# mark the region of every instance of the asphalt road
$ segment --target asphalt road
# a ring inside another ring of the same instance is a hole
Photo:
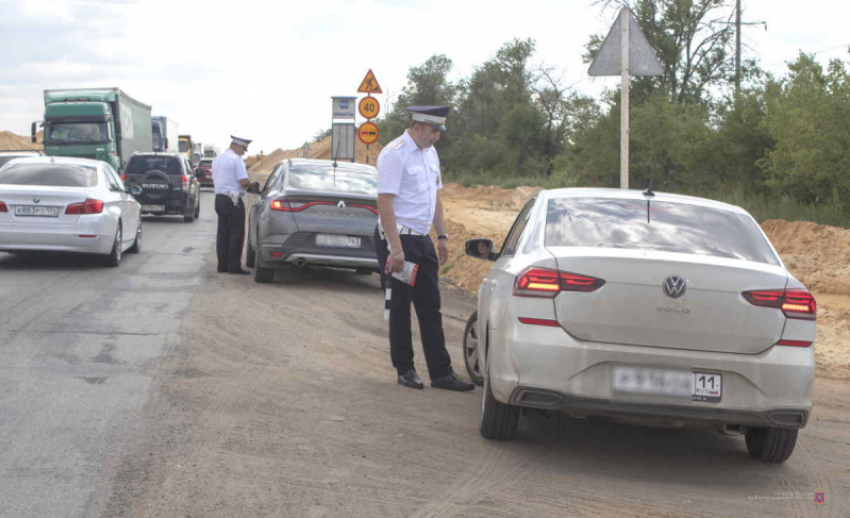
[[[399,388],[389,361],[382,297],[376,277],[323,269],[280,272],[272,285],[255,284],[250,277],[215,274],[213,196],[205,190],[200,221],[187,225],[180,219],[146,219],[143,253],[127,256],[118,270],[92,266],[87,259],[0,255],[0,517],[328,517],[783,516],[847,516],[850,505],[850,389],[846,383],[818,379],[815,391],[815,411],[790,461],[778,466],[755,461],[747,455],[742,437],[649,428],[588,419],[524,418],[514,442],[484,441],[477,432],[481,390],[467,393]],[[443,291],[444,323],[456,371],[463,372],[460,344],[465,319],[475,307],[470,297],[448,286]],[[416,339],[417,367],[427,385],[427,371]],[[826,494],[823,505],[813,501],[816,491]]]

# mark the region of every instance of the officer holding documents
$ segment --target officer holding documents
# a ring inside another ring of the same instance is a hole
[[[398,375],[398,384],[420,390],[424,386],[415,369],[411,327],[411,301],[417,313],[424,352],[432,387],[464,391],[474,389],[474,385],[456,377],[453,371],[443,332],[438,276],[439,266],[445,264],[449,256],[448,239],[439,191],[442,187],[439,159],[434,146],[445,126],[450,107],[432,106],[414,106],[408,108],[412,115],[412,126],[382,150],[377,162],[379,223],[375,233],[376,252],[382,271],[382,280],[389,288],[389,331],[391,358]],[[413,287],[392,276],[392,272],[401,272],[406,261],[419,266]],[[437,231],[439,258],[429,235],[432,223]]]
[[[245,209],[242,198],[250,186],[249,178],[242,157],[246,152],[251,140],[231,136],[232,140],[230,147],[214,159],[212,165],[212,174],[215,191],[215,210],[218,216],[216,248],[219,273],[248,274],[241,266],[241,260],[245,235]]]

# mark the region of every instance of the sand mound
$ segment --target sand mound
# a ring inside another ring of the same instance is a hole
[[[29,137],[22,136],[6,131],[0,131],[0,151],[15,151],[28,150],[39,151],[43,149],[43,145],[39,143],[34,144]],[[40,141],[41,131],[36,137]]]
[[[302,147],[291,150],[286,150],[278,149],[266,156],[264,160],[254,165],[250,168],[250,172],[260,174],[269,174],[274,168],[278,164],[283,160],[293,158],[305,158],[330,160],[332,157],[332,138],[329,136],[320,141],[308,144],[309,148],[305,151]],[[356,139],[355,144],[355,162],[364,164],[367,163],[367,157],[369,165],[375,165],[379,154],[384,147],[378,143],[370,145],[367,153],[366,146]]]

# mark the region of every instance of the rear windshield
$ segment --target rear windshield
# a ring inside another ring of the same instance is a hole
[[[337,168],[335,174],[332,166],[320,164],[314,165],[293,165],[290,169],[288,175],[287,186],[291,188],[308,191],[327,192],[373,197],[377,197],[377,171],[370,168],[357,169]]]
[[[621,248],[703,255],[744,260],[775,265],[780,263],[754,222],[746,216],[728,211],[683,203],[651,202],[647,221],[647,203],[641,200],[608,199],[602,198],[566,198],[549,200],[545,240],[547,246]]]
[[[8,156],[0,156],[0,168],[8,162],[14,159],[28,156],[32,156],[30,155],[10,155],[12,156],[6,155]]]
[[[73,165],[43,164],[14,164],[0,171],[0,184],[15,185],[27,185],[69,187],[92,187],[97,185],[97,176],[96,169],[92,167]]]
[[[212,160],[201,160],[199,163],[199,167],[204,167],[208,168],[211,167],[212,163]]]
[[[158,170],[170,175],[182,175],[182,171],[179,159],[174,157],[162,156],[137,156],[131,158],[125,171],[126,174],[143,174],[153,170]]]

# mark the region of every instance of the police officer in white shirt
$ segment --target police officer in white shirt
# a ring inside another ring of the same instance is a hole
[[[465,391],[474,389],[474,385],[456,377],[451,366],[451,359],[445,345],[437,269],[447,261],[449,254],[448,241],[439,191],[442,187],[439,159],[434,146],[443,130],[450,108],[437,106],[415,106],[407,108],[412,114],[412,126],[383,149],[377,160],[379,224],[374,237],[383,283],[391,283],[391,292],[389,326],[391,358],[398,375],[398,384],[419,389],[425,387],[414,368],[410,308],[412,301],[417,313],[425,357],[433,387]],[[401,270],[406,261],[418,264],[418,272],[415,285],[411,286],[389,275]],[[439,260],[429,233],[433,222],[438,234]]]
[[[215,201],[215,210],[218,216],[216,247],[219,273],[248,274],[241,266],[241,260],[245,235],[245,210],[242,198],[250,186],[249,178],[242,158],[251,140],[231,136],[232,141],[229,149],[215,158],[212,164],[212,174],[216,196]]]

